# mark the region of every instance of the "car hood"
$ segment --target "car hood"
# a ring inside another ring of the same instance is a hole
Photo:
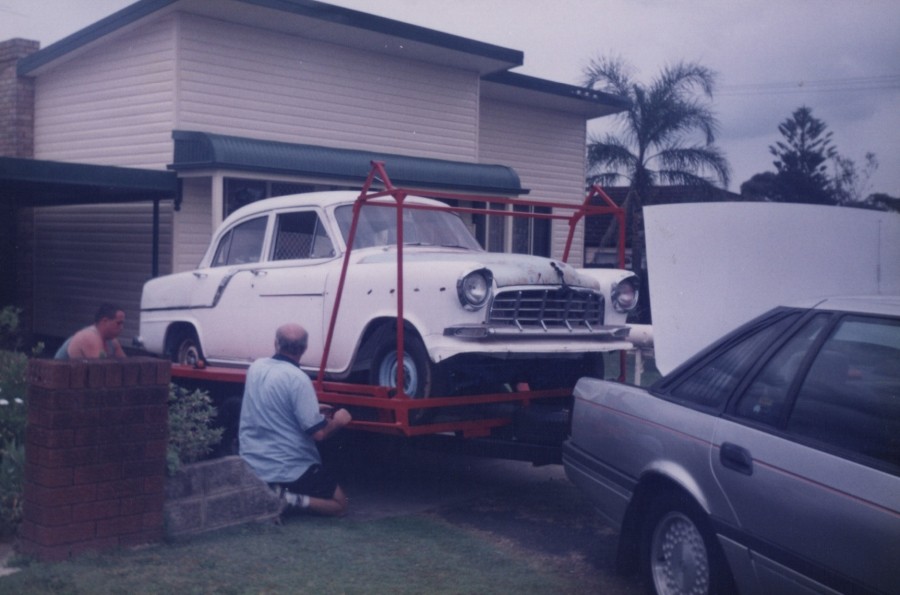
[[[404,267],[417,267],[428,265],[437,265],[445,267],[456,265],[460,274],[485,267],[491,271],[496,285],[500,287],[527,285],[559,285],[564,281],[566,285],[596,289],[600,286],[596,279],[582,274],[575,268],[559,260],[551,259],[529,255],[470,251],[462,250],[455,252],[440,251],[414,247],[404,247]],[[374,254],[362,255],[357,262],[361,264],[396,264],[396,250],[380,250]]]

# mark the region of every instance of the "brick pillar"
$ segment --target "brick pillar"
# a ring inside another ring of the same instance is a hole
[[[87,550],[104,550],[159,541],[164,537],[163,513],[167,448],[169,362],[147,357],[137,357],[124,360],[96,360],[62,361],[38,359],[30,360],[23,520],[19,537],[20,551],[43,560],[62,560]]]
[[[34,155],[34,79],[18,77],[17,64],[20,59],[38,51],[40,44],[36,41],[16,38],[0,42],[0,156],[32,158]]]

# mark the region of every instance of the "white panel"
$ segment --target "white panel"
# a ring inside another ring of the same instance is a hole
[[[177,127],[270,140],[399,153],[425,157],[470,161],[476,160],[478,77],[473,73],[387,57],[334,45],[184,14],[179,42],[179,107]]]
[[[42,159],[157,169],[163,168],[173,159],[171,134],[174,111],[174,19],[169,17],[132,31],[80,55],[37,77],[35,109],[35,158]]]
[[[35,333],[63,337],[93,322],[94,313],[101,302],[113,302],[124,308],[126,313],[126,326],[123,335],[127,343],[137,332],[140,298],[143,283],[152,275],[152,203],[122,205],[94,205],[35,209],[34,298]],[[172,209],[170,202],[160,204],[160,274],[171,272],[171,235]]]
[[[575,115],[483,99],[481,103],[481,117],[479,161],[483,163],[499,163],[513,167],[519,174],[522,186],[531,190],[527,198],[571,204],[579,204],[584,200],[586,123],[583,117]],[[569,226],[564,222],[554,222],[551,249],[552,256],[561,258]],[[580,267],[583,259],[583,223],[577,229],[569,262]]]
[[[175,245],[173,257],[173,272],[181,272],[194,269],[198,266],[206,250],[213,231],[212,226],[211,201],[211,179],[207,177],[200,178],[188,178],[183,180],[183,193],[181,207],[179,211],[175,213],[173,234]]]
[[[728,331],[775,306],[806,299],[835,295],[866,294],[900,294],[900,215],[859,209],[791,204],[751,203],[701,203],[644,207],[657,368],[665,373]]]

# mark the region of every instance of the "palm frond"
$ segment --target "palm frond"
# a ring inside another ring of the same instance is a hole
[[[694,146],[690,147],[670,146],[654,155],[653,159],[660,164],[660,178],[673,183],[672,175],[686,180],[690,177],[677,172],[682,172],[708,181],[708,178],[702,176],[702,172],[710,172],[713,180],[720,182],[726,188],[730,180],[730,167],[724,153],[716,147],[708,146]]]

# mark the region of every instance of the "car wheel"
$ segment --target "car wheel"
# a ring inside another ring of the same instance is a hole
[[[179,364],[195,366],[203,361],[203,355],[199,340],[195,331],[191,330],[180,333],[173,342],[174,348],[172,352],[172,361]]]
[[[704,514],[698,507],[684,497],[669,497],[660,500],[651,508],[644,534],[644,565],[646,577],[653,592],[659,595],[679,595],[683,594],[712,595],[734,592],[726,561],[717,543]]]
[[[432,396],[433,367],[423,342],[416,335],[409,335],[404,338],[403,372],[404,378],[404,393],[411,398],[418,399]],[[397,376],[400,363],[398,355],[396,339],[394,336],[384,336],[374,350],[369,379],[369,384],[397,388]],[[408,415],[411,422],[423,422],[428,416],[430,409],[412,409]]]

